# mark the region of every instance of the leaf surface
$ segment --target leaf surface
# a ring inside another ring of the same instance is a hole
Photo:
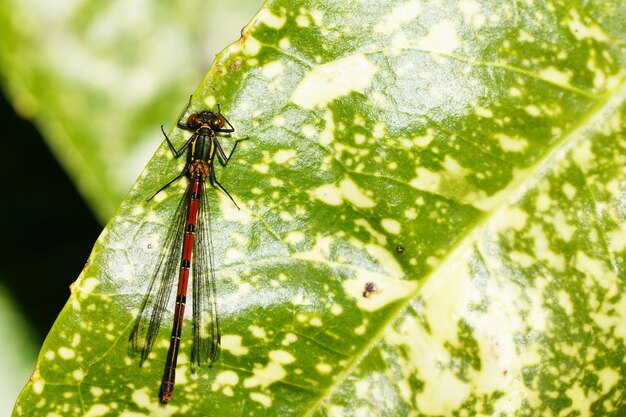
[[[269,2],[243,33],[242,39],[222,52],[191,102],[192,110],[221,108],[244,141],[227,167],[218,169],[218,177],[242,208],[239,212],[221,191],[209,189],[222,334],[222,355],[214,367],[192,374],[189,369],[191,323],[185,322],[177,387],[171,404],[158,405],[158,392],[170,331],[162,328],[161,338],[144,367],[127,355],[128,336],[184,182],[149,203],[145,200],[183,168],[162,145],[101,237],[66,306],[42,349],[38,369],[20,399],[14,415],[100,415],[339,416],[346,415],[493,416],[619,416],[624,414],[626,313],[626,232],[625,37],[619,2],[586,3],[392,2]],[[181,145],[189,134],[174,128],[171,138]]]

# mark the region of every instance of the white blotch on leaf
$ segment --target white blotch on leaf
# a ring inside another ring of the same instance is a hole
[[[276,350],[269,353],[269,358],[270,360],[265,367],[258,367],[253,370],[253,375],[243,381],[244,387],[249,388],[259,386],[264,389],[270,385],[283,379],[287,374],[282,365],[286,365],[294,362],[295,358],[289,352]]]
[[[573,305],[571,299],[569,295],[566,291],[562,290],[561,290],[557,292],[557,297],[559,305],[563,308],[566,313],[566,314],[570,315],[574,312]]]
[[[408,23],[414,20],[419,16],[421,9],[420,2],[416,1],[409,1],[393,8],[391,12],[379,18],[379,23],[375,24],[374,31],[376,32],[388,35],[400,29],[403,24]]]
[[[238,335],[221,335],[221,346],[222,350],[227,351],[231,354],[235,356],[240,356],[248,354],[249,350],[248,348],[242,345],[242,337]]]
[[[330,310],[331,314],[336,315],[338,315],[342,313],[343,312],[343,308],[341,305],[337,304],[333,304]]]
[[[313,20],[314,24],[319,27],[320,26],[322,26],[323,20],[323,12],[320,10],[315,9],[317,10],[312,10],[310,11],[310,15]]]
[[[438,191],[441,179],[441,175],[426,168],[422,167],[417,167],[416,172],[417,176],[408,183],[414,188],[435,193]]]
[[[345,280],[342,285],[347,295],[355,299],[359,308],[366,311],[375,311],[384,307],[391,303],[410,297],[415,291],[417,287],[416,282],[390,278],[385,275],[369,271],[359,270],[357,278]],[[367,283],[374,283],[376,287],[376,291],[372,292],[367,298],[363,296]]]
[[[264,76],[268,78],[274,78],[279,75],[283,73],[284,69],[284,66],[282,62],[278,61],[274,61],[263,65],[262,70],[261,70]]]
[[[585,173],[592,169],[595,165],[596,154],[591,150],[591,141],[585,141],[574,149],[571,154],[573,159],[577,164]]]
[[[309,325],[315,327],[321,327],[323,326],[323,322],[322,321],[319,317],[315,316],[316,317],[311,317],[309,321],[308,322]]]
[[[40,378],[38,372],[36,376],[34,373],[32,377],[31,377],[33,392],[38,395],[42,393],[44,389],[45,385],[45,384],[44,380]],[[36,377],[38,379],[33,379]]]
[[[330,247],[334,239],[329,236],[325,236],[318,234],[315,238],[315,242],[313,246],[308,251],[296,253],[292,255],[293,258],[306,260],[319,261],[323,261],[329,258],[330,254]],[[302,294],[298,293],[299,297],[303,298]]]
[[[66,360],[71,359],[75,357],[75,351],[72,349],[65,347],[61,347],[58,349],[58,353],[61,358]]]
[[[310,26],[310,22],[311,23],[308,16],[304,15],[301,14],[296,17],[296,24],[300,27],[306,27]]]
[[[234,264],[239,262],[243,259],[245,258],[245,254],[235,247],[231,247],[226,250],[226,252],[224,258],[225,262],[229,264]]]
[[[299,231],[293,231],[288,233],[284,239],[285,243],[292,245],[295,244],[302,242],[305,238],[305,234],[303,232]]]
[[[607,242],[609,249],[613,252],[623,252],[626,248],[626,230],[618,229],[607,232],[606,236],[608,241]]]
[[[224,388],[229,387],[236,386],[239,382],[239,377],[237,373],[231,370],[227,370],[218,373],[215,377],[215,379],[211,387],[212,391],[217,391],[224,387]]]
[[[528,213],[522,209],[518,207],[512,207],[504,218],[505,218],[506,225],[517,231],[523,230],[526,226],[528,218]],[[500,224],[505,225],[505,222]]]
[[[268,408],[272,405],[272,398],[269,396],[265,394],[258,392],[251,392],[250,395],[251,400],[252,400],[261,404],[265,407]]]
[[[251,212],[242,204],[241,200],[237,199],[235,192],[231,189],[229,191],[241,209],[239,209],[235,206],[228,196],[224,194],[220,189],[217,194],[219,197],[219,210],[224,220],[240,223],[242,225],[249,225],[252,221]]]
[[[539,259],[546,262],[551,267],[560,272],[564,271],[565,267],[565,259],[563,255],[564,254],[556,253],[551,249],[550,240],[544,229],[539,225],[534,225],[530,229],[528,234],[533,240],[535,256]]]
[[[329,374],[332,370],[332,366],[326,363],[318,363],[315,367],[318,372],[322,374]]]
[[[568,87],[570,86],[570,81],[573,74],[571,71],[564,71],[560,70],[556,67],[550,66],[539,72],[539,76],[540,78],[557,85]]]
[[[289,38],[285,37],[280,40],[278,44],[280,48],[280,49],[284,50],[289,48],[290,46],[290,42]]]
[[[297,163],[297,154],[295,150],[291,149],[283,149],[276,152],[273,157],[273,161],[278,164],[282,164],[289,163],[293,164]]]
[[[404,276],[404,272],[401,266],[397,261],[395,256],[388,250],[384,247],[377,244],[370,243],[365,245],[368,254],[374,258],[377,262],[384,270],[387,275],[391,277],[400,279]]]
[[[80,285],[79,289],[82,293],[87,294],[92,293],[95,288],[99,285],[99,281],[97,279],[93,278],[87,278],[79,281]]]
[[[272,13],[268,8],[262,8],[258,15],[258,22],[266,25],[274,29],[280,29],[285,24],[286,20],[286,16],[277,16]]]
[[[326,184],[308,192],[311,197],[321,201],[329,205],[337,206],[342,204],[344,200],[349,202],[356,207],[361,208],[371,208],[375,206],[375,202],[365,195],[365,193],[349,178],[345,178],[338,183],[338,186],[334,184]]]
[[[509,254],[510,260],[519,265],[520,267],[525,268],[529,267],[536,263],[537,259],[533,257],[526,253],[517,251],[511,251]]]
[[[521,152],[525,150],[528,146],[528,142],[526,139],[519,137],[512,137],[502,133],[494,134],[494,138],[498,140],[501,147],[503,151],[508,152]]]
[[[567,198],[571,200],[575,197],[577,193],[577,189],[573,185],[569,183],[565,183],[562,187],[563,194],[564,193],[567,197]]]
[[[319,141],[321,145],[327,146],[333,141],[334,137],[335,126],[334,124],[333,113],[328,109],[324,114],[324,119],[326,123],[324,129],[320,134]]]
[[[462,13],[466,21],[476,29],[483,25],[486,20],[484,12],[481,9],[481,4],[473,0],[461,0],[458,4],[459,9]]]
[[[459,37],[458,39],[456,24],[451,21],[442,21],[432,26],[428,34],[423,38],[418,41],[418,47],[422,48],[422,49],[446,54],[451,53],[458,48],[459,48],[461,43]]]
[[[535,105],[533,104],[529,104],[531,105],[527,105],[524,110],[530,115],[536,117],[540,115],[541,114],[541,110]]]
[[[570,10],[569,17],[565,21],[571,32],[578,40],[589,38],[593,39],[597,41],[603,42],[608,40],[607,36],[602,28],[593,22],[583,22],[581,16],[573,6]]]
[[[336,99],[352,92],[364,93],[371,84],[373,78],[378,70],[377,66],[361,55],[353,55],[346,58],[334,61],[315,67],[307,73],[295,90],[290,101],[306,109],[311,109],[318,106],[324,106]]]
[[[252,56],[257,55],[261,48],[261,43],[255,39],[251,36],[250,36],[245,40],[244,51],[246,55]]]
[[[396,235],[400,233],[401,229],[401,225],[398,221],[394,219],[386,218],[387,219],[382,219],[381,224],[384,229],[389,233],[395,234]]]
[[[493,117],[493,113],[490,109],[478,107],[475,107],[475,111],[476,115],[485,118],[491,118]]]
[[[156,401],[152,393],[148,391],[148,388],[144,388],[133,391],[131,396],[133,403],[140,407],[148,409],[152,408],[156,405]]]
[[[107,406],[103,404],[94,404],[89,408],[83,416],[84,417],[97,417],[105,415],[112,412],[111,407]]]
[[[298,336],[296,334],[292,333],[286,333],[281,343],[282,346],[288,346],[298,340]]]
[[[362,227],[375,239],[377,243],[383,246],[387,244],[387,238],[385,234],[379,232],[370,225],[366,219],[357,219],[354,221],[355,225]],[[358,246],[358,241],[352,243]]]
[[[576,269],[585,274],[589,278],[589,282],[595,282],[606,291],[616,284],[614,283],[619,281],[615,273],[604,264],[602,260],[592,258],[584,252],[579,250],[576,255],[575,264]]]
[[[266,339],[267,335],[264,329],[258,326],[254,325],[249,325],[248,329],[254,337],[261,339]]]

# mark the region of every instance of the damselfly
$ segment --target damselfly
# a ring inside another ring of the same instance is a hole
[[[172,292],[174,277],[179,276],[170,344],[160,391],[161,402],[168,402],[173,394],[178,353],[182,329],[189,277],[192,276],[192,297],[193,345],[191,355],[192,371],[205,362],[210,366],[217,360],[220,350],[220,335],[217,306],[214,264],[209,208],[203,194],[205,181],[207,177],[212,187],[219,187],[237,205],[232,197],[215,176],[214,163],[216,156],[222,166],[226,166],[239,142],[246,139],[237,139],[228,155],[224,152],[216,133],[232,133],[235,129],[221,113],[219,104],[217,114],[206,110],[190,114],[185,123],[183,120],[191,104],[191,98],[177,124],[179,128],[194,132],[178,151],[160,126],[171,150],[177,159],[187,150],[187,161],[181,173],[156,192],[149,200],[185,175],[190,179],[187,190],[177,209],[167,235],[165,245],[147,294],[131,333],[130,342],[131,351],[141,355],[141,364],[145,361],[153,347]]]

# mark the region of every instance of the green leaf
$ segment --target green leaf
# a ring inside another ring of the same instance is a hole
[[[138,2],[100,2],[78,1],[51,2],[40,0],[6,0],[0,7],[0,76],[13,104],[23,116],[35,122],[52,150],[103,223],[110,218],[161,139],[158,126],[175,112],[177,100],[183,100],[197,85],[217,51],[237,38],[240,29],[261,5],[260,0],[237,0],[226,2],[188,0],[183,3],[164,1]]]
[[[4,376],[0,382],[0,415],[6,416],[10,415],[13,405],[20,391],[22,382],[29,376],[36,358],[35,338],[31,329],[17,307],[12,301],[4,285],[0,285],[0,339],[11,342],[0,344],[0,374]]]
[[[222,191],[209,189],[222,334],[222,355],[212,368],[190,373],[191,322],[185,321],[176,392],[168,406],[157,402],[170,330],[164,327],[152,354],[143,367],[127,355],[129,331],[155,266],[167,227],[185,187],[182,181],[151,202],[145,201],[183,168],[163,144],[99,240],[67,304],[43,347],[37,370],[18,402],[14,415],[340,416],[344,415],[453,416],[620,416],[624,414],[626,334],[626,45],[621,2],[566,4],[462,2],[288,2],[269,1],[238,42],[221,53],[192,101],[192,110],[221,108],[241,137],[249,136],[217,177],[241,206],[240,212]],[[174,128],[170,137],[180,147],[190,134]]]

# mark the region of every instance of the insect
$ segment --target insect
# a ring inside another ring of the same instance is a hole
[[[228,155],[224,151],[216,133],[232,133],[235,129],[221,113],[219,105],[217,113],[206,110],[190,114],[185,123],[183,120],[191,104],[191,98],[177,124],[178,128],[194,132],[180,149],[176,149],[161,126],[162,131],[171,150],[177,159],[187,150],[187,160],[182,172],[157,191],[149,200],[184,176],[188,176],[189,182],[184,198],[180,202],[166,236],[166,242],[148,291],[130,336],[130,351],[141,356],[141,364],[147,359],[157,338],[160,326],[172,292],[174,277],[178,274],[178,282],[170,344],[160,391],[160,402],[167,403],[172,398],[175,382],[175,375],[183,323],[189,277],[192,276],[192,299],[193,345],[191,355],[192,372],[205,362],[210,366],[217,360],[220,350],[220,334],[216,294],[216,282],[214,274],[214,254],[212,246],[211,223],[208,204],[203,194],[206,178],[214,188],[218,187],[238,206],[233,198],[217,180],[214,168],[216,157],[222,166],[226,166],[239,142],[247,139],[237,139]]]

